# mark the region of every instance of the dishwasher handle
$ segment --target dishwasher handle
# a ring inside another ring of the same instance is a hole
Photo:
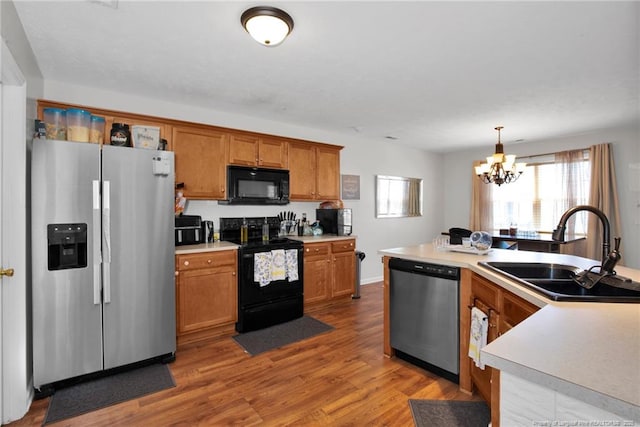
[[[420,262],[396,258],[391,258],[389,261],[389,269],[402,271],[410,273],[434,277],[438,277],[451,280],[459,280],[460,276],[460,269],[457,267]]]

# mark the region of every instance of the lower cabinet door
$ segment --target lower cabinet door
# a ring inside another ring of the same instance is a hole
[[[353,294],[355,285],[355,254],[352,250],[348,252],[336,253],[332,254],[333,260],[333,278],[332,295],[333,297]]]
[[[178,333],[187,333],[237,321],[237,280],[235,271],[228,269],[221,270],[215,269],[202,269],[180,272],[179,283],[179,306]]]
[[[317,257],[305,257],[304,264],[304,303],[306,304],[328,300],[331,276],[330,275],[330,260],[328,255]]]

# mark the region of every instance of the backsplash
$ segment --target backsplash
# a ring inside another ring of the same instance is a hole
[[[303,213],[307,213],[307,219],[312,222],[316,220],[315,210],[320,207],[320,202],[293,202],[286,205],[273,206],[231,205],[220,205],[217,201],[201,200],[188,200],[186,205],[185,214],[190,215],[200,215],[203,220],[212,220],[214,223],[215,230],[219,230],[220,221],[220,217],[253,217],[276,216],[281,212],[286,211],[296,212],[297,218],[302,218]]]

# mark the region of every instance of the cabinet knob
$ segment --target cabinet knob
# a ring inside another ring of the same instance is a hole
[[[178,270],[177,272],[176,270],[174,273],[175,276],[178,276],[179,274]]]
[[[235,270],[233,273],[232,271],[232,275],[235,276],[236,274]]]
[[[209,258],[207,261],[208,264],[211,264],[212,262],[211,258],[210,260]]]
[[[186,266],[190,265],[189,261],[184,261],[184,265]]]

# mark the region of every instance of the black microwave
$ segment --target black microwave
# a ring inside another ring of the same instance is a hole
[[[284,170],[260,168],[236,166],[227,166],[227,200],[222,203],[229,204],[270,205],[283,205],[289,203],[289,170]]]

